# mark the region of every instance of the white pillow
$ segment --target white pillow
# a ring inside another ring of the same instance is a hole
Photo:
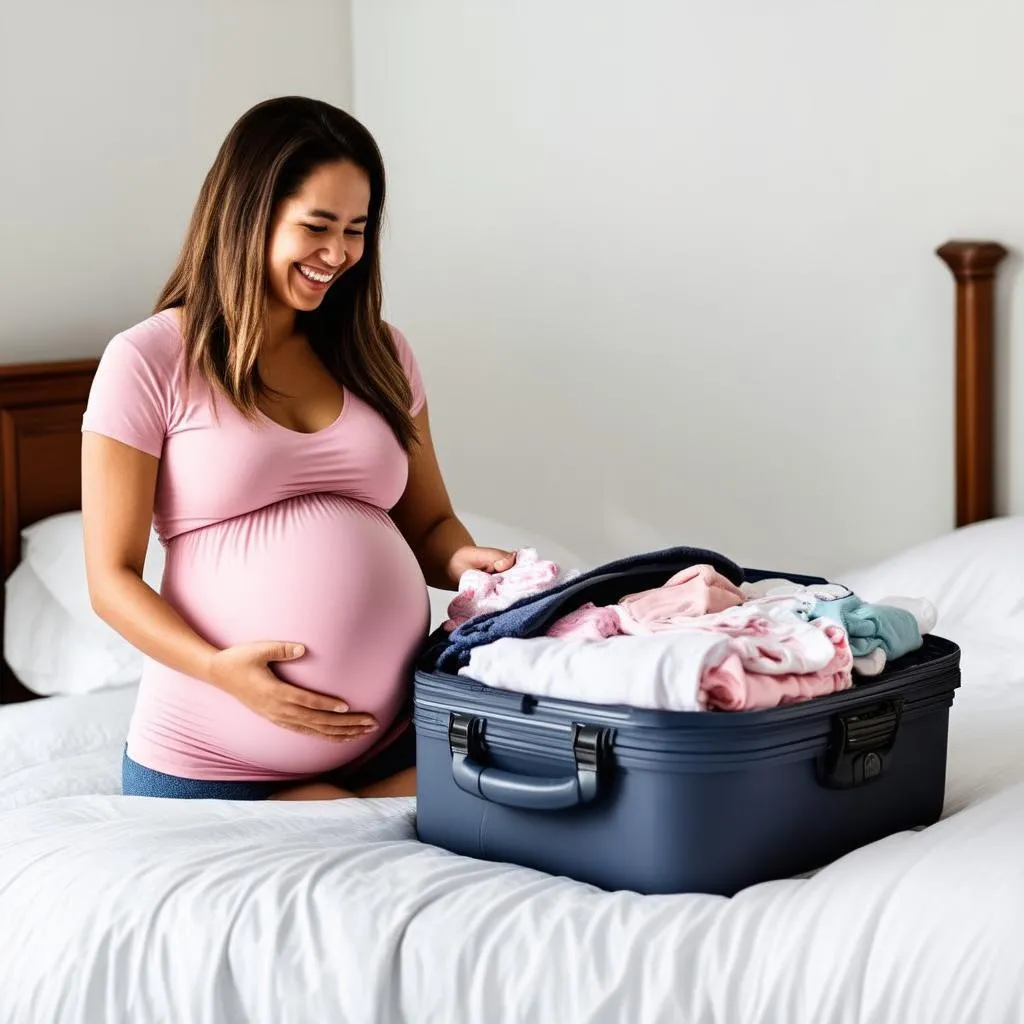
[[[143,656],[95,614],[91,607],[86,576],[81,511],[73,511],[44,519],[22,530],[22,559],[5,584],[4,654],[10,668],[25,687],[40,695],[81,694],[134,684],[141,678]],[[151,531],[144,572],[145,581],[158,590],[163,573],[164,549]]]
[[[973,524],[918,545],[874,565],[836,576],[866,601],[875,601],[889,595],[924,597],[936,604],[940,618],[935,632],[943,636],[943,623],[954,627],[960,624],[1017,642],[1024,649],[1024,517],[1002,517]]]
[[[92,610],[87,584],[84,551],[82,515],[78,510],[46,518],[22,530],[22,560],[29,564],[42,584],[78,623],[90,625],[102,623]],[[155,533],[151,530],[143,575],[146,582],[155,589],[159,590],[164,568],[165,552]]]
[[[91,622],[79,622],[42,582],[28,561],[21,561],[5,583],[4,656],[15,676],[32,692],[44,696],[82,694],[132,684],[141,678],[142,656],[94,614]]]

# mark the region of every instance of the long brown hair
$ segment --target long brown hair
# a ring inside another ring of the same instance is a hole
[[[295,324],[333,376],[383,416],[406,452],[416,443],[416,430],[410,414],[411,389],[396,352],[392,336],[381,315],[382,294],[379,243],[385,188],[383,161],[375,141],[365,127],[347,113],[324,102],[301,97],[284,97],[261,102],[245,113],[232,127],[203,183],[179,259],[156,304],[157,311],[181,306],[186,372],[197,372],[216,389],[221,389],[244,416],[256,418],[259,398],[269,393],[256,362],[268,325],[266,252],[276,204],[295,194],[312,171],[324,164],[348,159],[368,175],[371,195],[362,258],[334,283],[315,312],[298,311]]]

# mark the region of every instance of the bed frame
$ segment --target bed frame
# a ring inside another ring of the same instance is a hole
[[[80,451],[82,418],[97,360],[0,366],[0,565],[5,581],[21,559],[21,530],[45,517],[81,507]],[[994,285],[998,266],[1007,253],[999,243],[983,241],[950,241],[936,251],[951,270],[956,283],[956,527],[994,516]],[[36,697],[23,687],[4,661],[0,665],[0,705]],[[3,592],[0,588],[0,623],[3,619]]]
[[[0,567],[5,581],[21,558],[20,530],[45,517],[81,507],[81,422],[97,360],[72,361],[0,366]],[[4,661],[0,667],[0,705],[37,696],[22,687]],[[3,619],[4,593],[0,588],[0,623]]]

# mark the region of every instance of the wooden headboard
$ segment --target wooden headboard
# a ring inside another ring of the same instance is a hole
[[[21,548],[20,533],[23,528],[46,517],[79,508],[81,500],[80,450],[82,417],[97,361],[81,361],[0,366],[0,564],[5,581],[20,560]],[[23,688],[3,661],[0,677],[0,704],[35,696]],[[0,588],[0,623],[3,619],[4,593]]]
[[[46,516],[79,508],[81,496],[80,457],[81,421],[96,364],[95,360],[0,366],[0,563],[5,581],[19,561],[21,552],[20,531]],[[956,526],[962,526],[994,516],[994,314],[993,295],[995,274],[1007,251],[998,243],[986,241],[950,241],[936,251],[950,269],[956,282]],[[0,704],[34,697],[18,683],[4,661],[0,678]],[[3,614],[3,592],[0,588],[0,622]]]

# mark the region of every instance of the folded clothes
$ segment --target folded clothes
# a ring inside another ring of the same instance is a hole
[[[742,590],[710,565],[702,564],[689,567],[671,577],[663,586],[621,598],[617,605],[622,633],[640,635],[676,629],[681,621],[712,613],[717,613],[740,604],[745,600]]]
[[[468,570],[460,577],[458,593],[448,605],[448,618],[442,626],[448,633],[468,621],[482,614],[504,610],[522,598],[538,594],[578,574],[573,571],[563,573],[554,561],[540,559],[536,550],[532,548],[517,549],[515,565],[501,573],[488,573],[481,570]]]
[[[601,640],[548,638],[503,638],[471,650],[468,665],[458,673],[490,686],[522,693],[601,704],[622,704],[639,708],[688,711],[700,710],[700,681],[707,661],[720,662],[727,652],[728,638],[709,634],[692,634],[682,642],[677,635],[665,634],[637,637],[618,636]]]
[[[546,637],[501,639],[472,649],[468,664],[458,673],[492,687],[539,696],[671,711],[764,709],[835,692],[851,686],[850,653],[844,629],[824,620],[816,624],[802,623],[808,630],[819,635],[830,655],[821,669],[813,672],[754,672],[747,670],[751,652],[743,637],[708,629],[595,639]]]
[[[489,686],[542,696],[677,711],[709,709],[732,711],[768,708],[842,691],[852,685],[854,671],[864,675],[881,673],[887,661],[919,647],[936,622],[935,607],[925,600],[894,598],[868,605],[843,585],[805,578],[803,583],[780,578],[744,582],[742,570],[723,556],[699,549],[677,548],[613,562],[571,580],[550,583],[541,575],[522,585],[541,587],[500,610],[478,605],[482,613],[459,624],[434,662],[443,670],[456,670]],[[490,598],[501,603],[515,591],[513,587]]]
[[[523,598],[504,610],[480,615],[462,624],[449,634],[444,645],[433,645],[424,653],[423,666],[450,671],[467,664],[472,649],[505,638],[524,638],[542,636],[562,611],[571,611],[590,601],[596,604],[595,594],[611,589],[617,591],[612,602],[624,593],[630,593],[629,580],[643,578],[647,586],[662,584],[683,569],[699,564],[707,564],[738,586],[743,580],[743,570],[725,556],[704,549],[678,547],[621,559],[598,567],[571,580],[559,583],[540,594]]]
[[[937,610],[931,602],[923,598],[889,597],[868,605],[842,584],[821,584],[803,585],[782,579],[768,579],[755,583],[744,583],[741,588],[747,597],[785,596],[813,597],[814,601],[807,614],[810,620],[825,619],[835,622],[847,630],[853,655],[853,668],[858,675],[871,676],[881,674],[889,659],[899,657],[921,647],[924,636],[933,630],[937,621]]]
[[[880,674],[889,660],[900,657],[922,647],[923,637],[933,630],[937,622],[937,608],[927,599],[892,596],[872,604],[865,604],[856,594],[834,601],[819,601],[810,613],[814,619],[828,619],[842,625],[847,631],[854,656],[854,667],[858,674],[869,676]]]
[[[812,618],[826,618],[844,627],[849,635],[851,649],[855,657],[862,657],[877,649],[882,649],[888,659],[898,657],[921,646],[922,639],[917,621],[911,613],[901,608],[865,604],[858,596],[852,595],[837,600],[817,602],[811,613]]]
[[[833,639],[827,632],[805,618],[806,602],[797,595],[754,600],[718,613],[695,617],[681,624],[676,632],[711,632],[732,637],[734,650],[746,671],[768,675],[820,673],[831,664],[836,653]]]
[[[884,651],[879,648],[864,656],[853,658],[853,669],[856,674],[869,677],[880,675],[886,667],[886,657]]]
[[[827,620],[818,620],[814,623],[830,641],[834,656],[827,666],[818,672],[773,674],[748,671],[744,666],[741,654],[732,652],[719,664],[707,670],[701,680],[705,706],[725,711],[733,711],[768,708],[809,699],[848,689],[852,684],[852,658],[845,630]]]
[[[887,596],[873,604],[881,607],[902,609],[913,615],[917,623],[919,631],[922,637],[932,632],[937,625],[938,613],[936,606],[930,601],[924,598],[916,598],[901,596]]]
[[[590,602],[556,621],[547,631],[547,636],[595,639],[620,634],[641,635],[677,629],[683,619],[689,620],[696,616],[718,612],[744,602],[744,592],[729,579],[706,563],[688,567],[674,575],[662,586],[623,597],[617,604],[599,607]]]
[[[586,602],[580,608],[557,620],[548,630],[546,636],[554,638],[593,640],[598,640],[622,634],[621,622],[617,605],[605,606],[597,606],[592,602]]]
[[[547,632],[548,637],[596,640],[618,635],[647,635],[656,633],[713,632],[734,638],[733,649],[746,671],[775,675],[823,671],[836,654],[825,633],[806,621],[816,599],[804,590],[744,602],[741,590],[709,565],[695,565],[674,575],[664,586],[624,597],[618,604],[601,607],[589,603],[556,621]]]
[[[849,588],[841,584],[827,583],[800,584],[783,578],[768,578],[755,582],[745,582],[739,587],[745,599],[757,599],[772,596],[810,595],[816,600],[833,600],[849,596],[853,593]]]

